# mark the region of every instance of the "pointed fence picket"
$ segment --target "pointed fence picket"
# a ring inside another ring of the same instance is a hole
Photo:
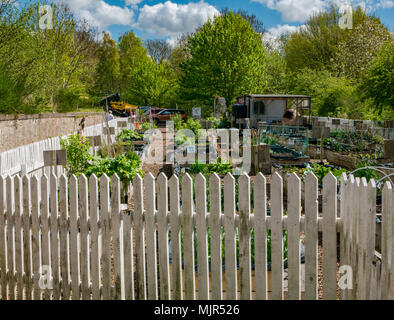
[[[388,181],[382,188],[382,250],[377,254],[375,247],[377,187],[375,181],[342,176],[338,193],[338,180],[330,174],[324,178],[322,191],[323,211],[318,213],[318,179],[312,174],[307,175],[303,183],[294,173],[285,180],[278,174],[273,174],[268,195],[267,182],[262,173],[256,176],[251,185],[250,177],[244,174],[237,178],[229,174],[222,178],[215,174],[208,179],[200,174],[194,180],[186,173],[181,182],[175,175],[168,181],[163,173],[156,180],[150,173],[143,179],[137,175],[133,182],[133,209],[124,209],[120,202],[120,181],[118,176],[97,178],[93,175],[89,177],[49,176],[0,177],[0,291],[2,299],[82,299],[86,300],[115,299],[175,299],[293,299],[318,299],[318,234],[322,233],[322,260],[323,299],[337,299],[337,262],[351,270],[341,294],[342,299],[394,299],[393,188]],[[305,266],[301,264],[301,241],[304,237]],[[287,266],[285,271],[284,246],[287,237]],[[268,250],[271,249],[271,267],[268,271]],[[337,242],[338,233],[340,241],[340,256],[338,261]],[[287,187],[287,202],[284,202],[284,182]],[[271,248],[266,241],[271,232]],[[301,202],[303,188],[305,192],[305,201]],[[345,286],[353,281],[353,289]],[[287,271],[287,283],[283,280]],[[305,268],[304,278],[301,270]]]

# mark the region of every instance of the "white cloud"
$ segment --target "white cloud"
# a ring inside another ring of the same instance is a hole
[[[253,2],[257,2],[266,5],[270,9],[275,10],[280,12],[284,21],[291,22],[302,22],[308,19],[312,14],[320,11],[324,9],[325,5],[325,0],[252,0]]]
[[[378,4],[378,7],[385,8],[387,9],[390,8],[394,7],[394,1],[388,0],[380,0]]]
[[[297,31],[304,26],[294,26],[286,24],[284,25],[278,25],[267,30],[264,34],[263,38],[263,42],[275,49],[278,49],[280,44],[279,39],[281,35],[288,33],[292,33]]]
[[[132,7],[133,9],[137,9],[138,8],[138,4],[139,4],[143,1],[145,0],[125,0],[126,5],[128,5]]]
[[[198,27],[203,24],[209,19],[219,14],[218,10],[213,6],[203,1],[195,3],[192,2],[187,4],[178,4],[168,1],[167,2],[154,5],[153,6],[145,5],[141,8],[138,20],[137,27],[159,36],[168,36],[175,37],[181,33],[186,32],[193,32]]]
[[[278,36],[279,38],[282,34],[291,33],[298,31],[302,26],[294,26],[286,24],[284,25],[278,25],[269,29],[268,28],[268,33],[277,38]]]
[[[71,9],[78,18],[85,19],[94,27],[96,27],[101,31],[107,27],[115,24],[127,26],[132,26],[133,22],[134,14],[133,10],[127,7],[122,7],[114,5],[111,5],[104,1],[100,0],[68,0],[64,1]]]

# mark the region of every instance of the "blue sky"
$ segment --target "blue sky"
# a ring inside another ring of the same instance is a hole
[[[67,2],[76,15],[87,20],[100,31],[109,31],[115,40],[124,32],[132,30],[143,39],[161,38],[173,41],[184,31],[190,32],[210,18],[217,14],[222,8],[243,9],[258,16],[263,22],[268,32],[277,37],[281,32],[292,31],[304,23],[312,13],[324,9],[332,1],[340,4],[346,2],[355,5],[360,4],[370,12],[379,16],[384,24],[389,27],[390,31],[394,32],[394,0],[192,0],[173,0],[169,1],[149,0],[57,0]]]

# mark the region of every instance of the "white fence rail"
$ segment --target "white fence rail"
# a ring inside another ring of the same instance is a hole
[[[60,150],[60,137],[54,137],[48,139],[7,151],[0,154],[0,174],[5,175],[10,175],[36,173],[41,173],[44,166],[43,152],[51,150]],[[108,124],[104,121],[103,123],[91,126],[85,128],[85,136],[101,136],[101,141],[107,143],[108,141],[108,135],[104,133],[104,129]],[[115,127],[115,135],[122,129],[118,127],[118,122],[127,122],[127,119],[118,118],[108,122],[109,127]],[[62,172],[62,168],[58,167],[58,172]],[[46,174],[50,174],[47,170]],[[112,142],[114,138],[112,135]]]
[[[138,176],[133,181],[133,210],[120,210],[120,180],[116,175],[111,179],[104,175],[99,180],[95,177],[62,177],[0,177],[0,270],[2,299],[162,299],[296,299],[318,299],[318,260],[319,232],[322,232],[322,287],[324,299],[337,299],[337,235],[340,234],[340,264],[350,266],[353,271],[353,289],[342,291],[342,299],[380,299],[393,298],[394,285],[393,242],[393,192],[391,184],[387,183],[382,193],[383,228],[381,262],[377,264],[374,241],[376,206],[376,189],[372,181],[368,186],[365,180],[342,177],[339,202],[337,192],[337,180],[330,174],[324,179],[322,192],[323,212],[318,213],[318,179],[312,174],[308,175],[304,183],[294,174],[287,180],[287,200],[283,196],[283,180],[278,174],[273,174],[268,197],[266,181],[262,173],[255,177],[252,185],[248,176],[243,175],[237,180],[229,174],[222,179],[215,174],[209,178],[209,194],[205,177],[199,174],[194,181],[187,173],[180,182],[175,175],[168,181],[163,173],[157,180],[150,173],[143,179]],[[305,247],[305,269],[301,262],[301,239]],[[52,280],[46,283],[47,275],[43,274],[43,265],[51,272]],[[305,183],[305,201],[301,200],[301,184]],[[284,269],[284,253],[287,249],[288,268]],[[266,268],[270,252],[271,271]],[[288,281],[283,282],[285,271]]]

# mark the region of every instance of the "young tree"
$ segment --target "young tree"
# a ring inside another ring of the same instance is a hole
[[[261,35],[257,34],[249,24],[241,15],[230,13],[216,17],[202,26],[199,31],[190,38],[186,46],[190,55],[181,65],[182,74],[179,83],[181,87],[181,95],[186,100],[196,100],[205,105],[212,105],[216,96],[221,96],[226,99],[227,105],[231,105],[237,97],[246,93],[257,92],[265,88],[265,52]]]

